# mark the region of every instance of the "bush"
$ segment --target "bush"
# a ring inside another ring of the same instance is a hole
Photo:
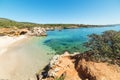
[[[89,35],[89,41],[85,43],[85,45],[88,49],[89,47],[89,52],[94,53],[89,57],[93,57],[91,58],[98,61],[105,61],[116,64],[120,65],[120,31],[116,32],[118,31],[109,30],[111,31],[106,31],[102,33],[104,34],[99,35],[95,34]]]

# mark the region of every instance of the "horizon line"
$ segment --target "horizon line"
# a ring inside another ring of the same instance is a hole
[[[120,23],[113,23],[109,24],[111,23],[107,24],[109,23],[105,24],[94,24],[82,23],[48,23],[50,22],[46,23],[33,22],[35,21],[31,22],[33,21],[21,21],[8,18],[6,18],[0,17],[0,19],[6,19],[11,20],[16,22],[20,22],[23,23],[21,22],[27,23],[40,24],[44,25],[45,24],[70,24],[83,25],[104,25],[102,26],[107,25],[120,25]]]

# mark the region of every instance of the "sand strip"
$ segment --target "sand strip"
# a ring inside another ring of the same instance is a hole
[[[20,36],[16,36],[12,37],[6,36],[1,36],[0,39],[0,55],[1,55],[6,52],[8,47],[13,44],[27,37],[28,36],[22,35]]]

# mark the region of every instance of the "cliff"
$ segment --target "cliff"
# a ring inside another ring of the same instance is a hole
[[[89,61],[83,58],[81,58],[81,54],[70,54],[67,52],[66,52],[62,55],[57,55],[52,58],[48,65],[44,68],[42,72],[36,75],[37,79],[38,80],[119,80],[120,78],[120,68],[119,66],[106,63],[98,62],[100,63]]]

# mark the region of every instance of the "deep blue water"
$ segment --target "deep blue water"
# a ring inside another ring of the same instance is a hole
[[[61,31],[57,30],[51,31],[47,31],[48,36],[46,37],[44,41],[44,45],[46,45],[50,47],[58,53],[63,53],[64,51],[68,51],[72,53],[73,52],[83,52],[87,49],[83,46],[83,43],[87,41],[88,39],[88,35],[95,33],[96,34],[100,34],[105,31],[110,30],[114,30],[118,31],[120,30],[120,26],[112,26],[108,27],[108,26],[106,27],[100,27],[86,28],[70,29],[64,29]]]

